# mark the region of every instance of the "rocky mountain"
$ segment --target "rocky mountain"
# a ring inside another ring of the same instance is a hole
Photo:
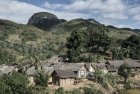
[[[96,27],[98,25],[102,25],[102,24],[94,19],[85,19],[79,18],[68,21],[67,21],[64,19],[59,19],[56,15],[46,12],[41,12],[33,14],[33,16],[29,19],[28,24],[28,25],[32,25],[38,28],[46,31],[55,32],[70,32],[76,29],[77,29],[81,30],[86,29],[90,27],[91,30],[94,26]],[[139,29],[123,28],[118,28],[114,26],[110,25],[106,27],[111,31],[111,34],[113,30],[114,31],[115,31],[117,32],[114,32],[112,33],[119,33],[122,32],[120,33],[124,32],[127,33],[131,35],[131,34],[135,33],[139,34],[140,29],[139,31]],[[123,36],[120,34],[119,34],[119,35]]]
[[[100,23],[94,19],[87,19],[87,21],[93,24],[102,24]]]
[[[28,25],[32,25],[38,28],[42,29],[46,31],[70,31],[71,29],[73,30],[75,28],[81,27],[83,28],[88,26],[88,25],[92,26],[90,25],[96,24],[100,24],[100,23],[93,19],[84,19],[80,18],[71,20],[69,21],[64,20],[66,19],[60,19],[55,15],[50,13],[44,12],[41,12],[33,14],[33,16],[29,19],[28,24]]]
[[[32,25],[41,29],[46,30],[47,30],[53,26],[54,26],[61,23],[66,22],[66,20],[62,19],[58,19],[56,15],[50,13],[44,12],[41,12],[33,14],[33,15],[30,19],[29,18],[28,25]]]

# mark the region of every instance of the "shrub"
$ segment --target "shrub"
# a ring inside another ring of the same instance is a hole
[[[49,89],[45,87],[40,86],[36,86],[31,88],[31,93],[34,94],[49,94]]]
[[[72,93],[70,94],[81,94],[81,93],[80,89],[73,89]]]
[[[132,82],[131,81],[127,81],[124,85],[125,88],[127,89],[131,89],[133,87],[131,86]]]
[[[62,87],[58,88],[55,92],[55,94],[64,94],[64,89],[65,88]]]
[[[12,92],[10,88],[5,82],[3,78],[0,78],[0,93],[3,94],[12,94]]]
[[[123,78],[124,76],[124,83],[126,83],[129,76],[131,72],[131,71],[130,67],[126,64],[124,64],[120,66],[118,70],[118,74],[122,76]]]
[[[91,88],[85,87],[83,88],[84,94],[105,94],[99,90],[92,88],[94,87]]]
[[[111,43],[111,38],[109,37],[105,34],[106,30],[106,28],[101,26],[97,27],[94,27],[96,28],[92,30],[88,30],[89,28],[86,30],[76,30],[72,32],[69,38],[67,38],[67,42],[66,46],[68,49],[67,54],[69,57],[71,62],[84,61],[86,60],[87,62],[87,58],[79,60],[79,56],[82,54],[87,53],[92,53],[101,54],[99,55],[106,54],[104,53],[108,50]],[[91,49],[96,49],[96,51],[92,51]],[[102,51],[101,49],[102,47]],[[101,29],[102,28],[104,29]]]
[[[38,72],[38,73],[35,80],[36,85],[43,86],[48,86],[48,84],[49,76],[43,72]]]
[[[3,78],[5,83],[10,89],[12,93],[10,94],[27,94],[25,93],[29,92],[27,87],[28,83],[28,81],[27,77],[23,74],[15,72],[14,72],[10,75],[5,75],[1,78]]]
[[[15,61],[16,60],[15,56],[10,53],[7,51],[3,49],[4,50],[0,49],[0,64],[10,63]]]
[[[37,35],[33,32],[25,31],[21,33],[20,36],[21,37],[23,42],[30,41],[36,41],[37,39]]]

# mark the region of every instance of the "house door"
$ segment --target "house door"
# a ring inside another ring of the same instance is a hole
[[[60,85],[60,81],[59,77],[56,77],[55,83],[58,87]]]

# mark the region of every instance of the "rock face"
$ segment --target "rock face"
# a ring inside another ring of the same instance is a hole
[[[33,14],[33,15],[30,19],[29,18],[28,25],[32,25],[38,28],[45,30],[47,30],[56,25],[67,21],[63,19],[58,19],[56,15],[50,13],[44,12],[41,12]]]
[[[93,19],[87,19],[87,21],[93,24],[100,24],[100,23]]]

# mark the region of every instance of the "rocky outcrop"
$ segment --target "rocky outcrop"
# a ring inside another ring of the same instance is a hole
[[[29,19],[28,24],[31,25],[32,25],[38,28],[45,30],[47,30],[56,25],[67,21],[63,19],[58,19],[56,15],[50,13],[44,12],[41,12],[33,14],[33,16]]]
[[[100,24],[100,23],[93,19],[87,19],[87,21],[93,24]]]

